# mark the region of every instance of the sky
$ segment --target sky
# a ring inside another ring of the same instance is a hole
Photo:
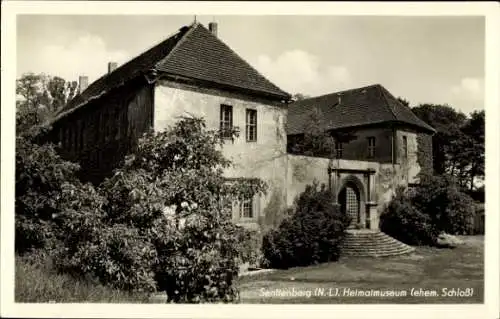
[[[314,96],[378,83],[387,88],[393,95],[403,97],[413,105],[424,103],[447,104],[467,114],[475,110],[484,109],[484,82],[485,28],[484,17],[468,17],[363,16],[246,16],[225,15],[221,16],[196,16],[197,20],[207,26],[210,21],[218,22],[218,37],[238,54],[279,87],[292,94],[299,93]],[[107,72],[107,63],[111,61],[122,64],[175,33],[181,27],[192,23],[195,16],[169,15],[158,16],[118,15],[20,15],[17,19],[17,78],[26,72],[43,73],[62,77],[67,80],[77,80],[79,75],[88,75],[90,83]]]

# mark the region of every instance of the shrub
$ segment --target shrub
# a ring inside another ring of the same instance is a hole
[[[238,226],[236,229],[237,242],[235,244],[237,247],[237,249],[240,253],[239,259],[242,264],[248,263],[252,267],[261,267],[263,262],[263,256],[261,248],[262,246],[262,236],[260,231],[247,229]]]
[[[246,198],[265,191],[265,184],[259,180],[238,180],[228,184],[222,172],[231,164],[221,153],[222,140],[217,132],[207,131],[203,119],[185,118],[165,132],[148,133],[140,140],[135,154],[127,157],[123,166],[101,184],[98,190],[102,197],[83,205],[71,206],[64,212],[68,218],[68,235],[65,239],[66,248],[61,251],[61,267],[77,273],[94,275],[102,282],[127,290],[160,291],[167,293],[169,302],[230,302],[238,300],[238,293],[232,282],[237,275],[239,262],[244,255],[236,244],[239,238],[239,229],[232,223],[231,200]],[[78,190],[65,192],[67,203],[74,203],[72,196],[77,194]],[[95,195],[88,189],[77,197],[90,199]]]
[[[436,245],[439,233],[456,234],[472,234],[474,230],[474,222],[475,207],[472,199],[458,187],[453,177],[444,175],[440,176],[421,175],[419,184],[412,190],[411,194],[407,193],[400,189],[385,210],[381,216],[381,230],[394,237],[408,244],[417,245]]]
[[[420,184],[417,186],[416,191],[412,199],[413,204],[421,211],[430,216],[434,225],[439,231],[451,234],[470,234],[473,230],[473,225],[470,221],[474,219],[475,207],[472,198],[460,189],[455,179],[451,176],[445,175],[439,176],[422,176]]]
[[[305,266],[318,263],[337,260],[340,255],[340,247],[344,236],[344,232],[349,222],[348,218],[335,206],[333,194],[322,186],[320,190],[316,182],[312,185],[308,185],[305,190],[295,201],[295,212],[289,217],[285,218],[277,228],[269,232],[264,236],[262,249],[265,257],[272,268],[287,268],[297,266]]]
[[[430,217],[416,208],[412,202],[411,197],[401,188],[397,190],[395,195],[382,214],[380,218],[380,227],[382,231],[395,238],[407,244],[414,245],[432,245],[436,242],[438,231],[434,226]]]
[[[63,208],[59,202],[63,184],[68,183],[79,184],[75,174],[78,169],[78,165],[64,160],[57,154],[55,146],[51,144],[40,145],[34,142],[38,133],[42,129],[33,128],[16,137],[15,218],[15,248],[18,253],[23,253],[32,249],[54,247],[56,241],[61,233],[56,226],[55,218]]]

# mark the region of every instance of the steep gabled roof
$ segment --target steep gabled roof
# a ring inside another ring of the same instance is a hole
[[[322,125],[325,130],[367,125],[388,122],[396,122],[408,124],[419,129],[434,133],[434,129],[415,115],[410,108],[402,104],[389,92],[384,87],[379,84],[343,91],[306,99],[289,104],[288,110],[287,129],[287,134],[290,135],[304,133],[305,126],[315,108],[319,111],[322,117],[321,121]]]
[[[91,100],[100,97],[111,90],[124,84],[128,81],[151,70],[184,77],[206,81],[238,89],[244,89],[274,97],[288,100],[291,96],[269,81],[200,23],[195,23],[190,26],[181,28],[178,32],[140,55],[119,67],[112,72],[104,75],[90,85],[82,93],[78,95],[65,106],[58,116],[59,118],[84,105]]]

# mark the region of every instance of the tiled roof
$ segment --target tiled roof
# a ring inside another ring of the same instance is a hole
[[[94,82],[85,90],[68,103],[60,113],[59,118],[82,106],[92,99],[97,98],[112,89],[120,86],[132,79],[151,70],[211,82],[230,87],[243,89],[288,100],[291,96],[269,81],[208,30],[201,23],[195,23],[190,26],[181,28],[178,32],[110,73],[103,76]]]
[[[436,132],[433,128],[419,118],[412,112],[410,108],[402,104],[389,92],[384,87],[379,84],[375,84],[370,86],[338,92],[294,102],[288,105],[287,132],[288,135],[299,134],[304,133],[305,127],[310,118],[311,114],[315,109],[319,111],[321,115],[321,125],[325,130],[367,125],[388,122],[396,122],[408,124],[428,132]]]
[[[156,64],[157,70],[165,72],[217,83],[225,85],[247,89],[276,96],[287,100],[291,96],[269,81],[218,38],[200,24],[199,24],[182,39],[177,47],[164,59]]]

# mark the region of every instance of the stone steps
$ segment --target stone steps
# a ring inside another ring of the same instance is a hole
[[[411,253],[416,249],[399,241],[380,231],[362,230],[348,230],[343,244],[342,253],[345,256],[383,257],[388,256],[393,256]]]

